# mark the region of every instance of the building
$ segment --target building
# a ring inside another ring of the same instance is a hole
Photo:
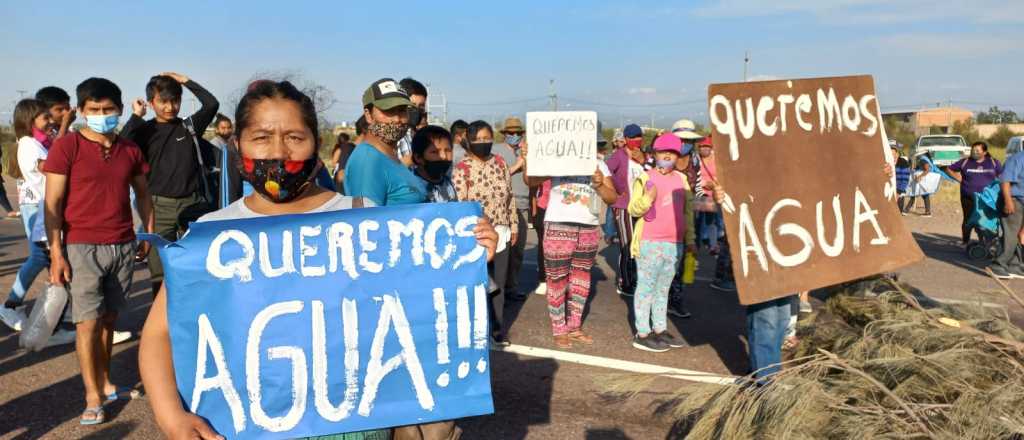
[[[979,124],[975,125],[975,128],[978,132],[979,136],[986,139],[992,136],[1001,126],[1005,125],[1010,130],[1015,133],[1024,133],[1024,124],[1019,123],[1015,124]]]
[[[969,120],[973,117],[973,113],[969,110],[952,106],[947,107],[943,107],[923,109],[906,112],[897,112],[883,113],[883,117],[887,119],[893,119],[908,126],[908,127],[917,136],[927,135],[935,131],[942,133],[949,133],[954,123],[959,122],[963,123]]]

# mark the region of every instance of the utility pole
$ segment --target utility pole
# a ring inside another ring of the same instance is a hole
[[[746,74],[748,74],[750,70],[751,64],[751,51],[749,50],[744,52],[743,53],[743,82],[746,83]]]
[[[951,98],[948,98],[948,103],[947,112],[948,118],[947,133],[952,133],[953,124],[952,121],[952,102]]]
[[[429,114],[433,113],[432,109],[437,108],[441,108],[442,118],[442,124],[447,126],[448,114],[448,110],[446,94],[441,92],[441,104],[432,104],[431,97],[436,95],[432,90],[431,86],[428,82],[426,85],[427,91],[426,109],[428,113],[427,118],[427,122],[430,123]]]
[[[651,130],[654,130],[655,128],[655,116],[653,112],[651,115],[651,121],[650,126]]]
[[[549,83],[549,94],[548,96],[550,100],[551,106],[551,111],[558,111],[558,100],[557,95],[554,84],[555,80],[550,78]]]

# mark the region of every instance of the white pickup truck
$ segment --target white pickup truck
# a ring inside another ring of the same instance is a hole
[[[918,139],[912,150],[912,155],[915,160],[926,153],[930,153],[930,157],[937,166],[942,167],[946,167],[967,156],[970,154],[970,148],[962,136],[958,135],[926,135],[918,138]]]

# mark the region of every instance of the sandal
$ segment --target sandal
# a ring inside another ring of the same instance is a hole
[[[99,405],[99,407],[86,408],[83,412],[80,418],[80,425],[95,425],[99,424],[104,423],[105,419],[105,413],[103,407]]]
[[[586,345],[593,345],[594,341],[592,337],[588,335],[581,330],[575,330],[567,335],[572,342],[577,342]]]
[[[135,389],[118,387],[115,391],[106,396],[103,404],[106,405],[119,400],[133,400],[142,397],[142,392]]]
[[[560,348],[567,349],[572,347],[572,341],[569,335],[556,335],[553,337],[556,347]]]

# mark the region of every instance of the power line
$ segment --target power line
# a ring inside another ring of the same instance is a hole
[[[546,95],[541,97],[538,97],[514,100],[493,102],[474,103],[449,101],[448,105],[474,106],[493,106],[508,105],[521,104],[545,100],[550,99]]]
[[[650,104],[633,104],[611,103],[605,103],[569,97],[564,97],[564,99],[570,101],[581,104],[594,106],[613,107],[642,108],[671,107],[696,104],[701,104],[706,103],[706,99],[698,99],[668,103]]]

